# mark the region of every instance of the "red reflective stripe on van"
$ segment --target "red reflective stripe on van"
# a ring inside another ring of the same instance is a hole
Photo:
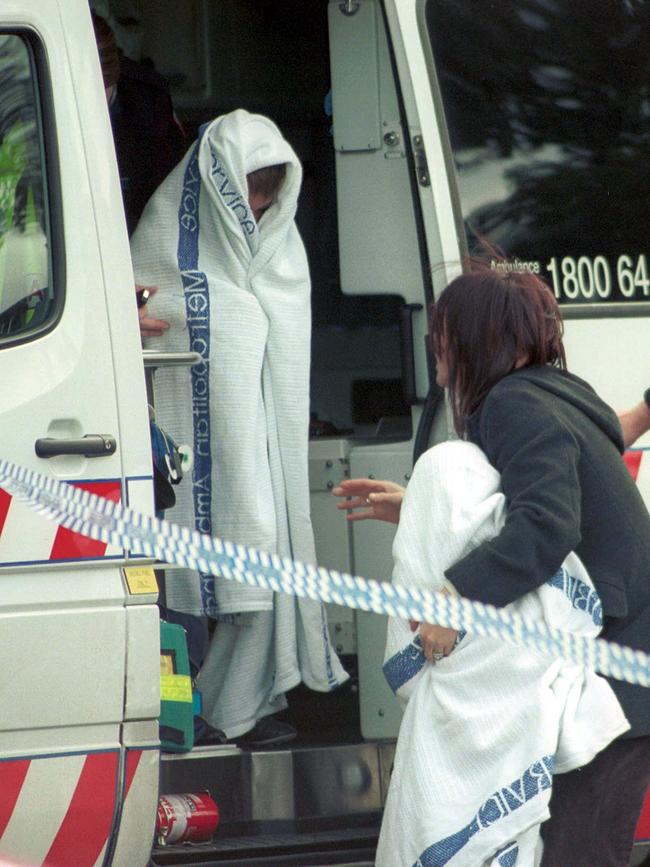
[[[139,764],[142,754],[142,750],[132,750],[127,751],[124,791],[124,799],[128,795],[130,788]]]
[[[3,835],[12,815],[30,765],[30,760],[14,760],[0,763],[0,838]]]
[[[49,867],[93,867],[107,841],[111,826],[115,807],[117,786],[118,752],[111,752],[88,755],[66,814],[44,862]]]
[[[9,509],[11,502],[12,496],[2,489],[0,489],[0,534],[1,534]]]
[[[648,789],[644,805],[642,809],[636,830],[635,837],[635,841],[650,841],[650,789]]]
[[[623,454],[623,459],[633,479],[637,481],[643,452],[640,450],[628,450]]]
[[[100,558],[104,556],[107,547],[106,543],[88,538],[63,527],[58,527],[50,554],[49,560],[95,558]],[[121,485],[119,480],[109,480],[111,481],[75,483],[74,487],[93,493],[118,503],[121,498]]]

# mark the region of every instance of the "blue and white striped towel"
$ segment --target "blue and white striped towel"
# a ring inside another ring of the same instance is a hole
[[[582,766],[629,726],[608,683],[589,669],[489,638],[465,635],[450,656],[433,665],[424,659],[419,640],[404,620],[390,619],[384,669],[389,684],[406,705],[375,863],[379,867],[532,867],[540,860],[539,827],[547,818],[553,775]],[[394,544],[394,581],[439,591],[445,584],[444,571],[480,543],[496,536],[505,521],[506,506],[498,474],[478,447],[457,440],[435,447],[420,458],[409,483]],[[546,584],[511,605],[521,614],[553,626],[596,637],[602,627],[601,602],[580,559],[572,553]]]

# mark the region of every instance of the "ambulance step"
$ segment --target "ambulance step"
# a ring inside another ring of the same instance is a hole
[[[323,829],[323,822],[328,822],[327,827],[348,827],[363,824],[368,816],[379,817],[383,809],[394,755],[394,742],[381,741],[348,744],[300,745],[274,750],[245,750],[232,747],[200,747],[186,754],[166,754],[161,763],[160,795],[207,791],[218,805],[220,813],[220,833],[226,836],[242,833],[245,823],[264,823],[278,821],[289,823],[309,823],[309,829]]]
[[[363,867],[369,867],[373,864],[378,834],[378,824],[372,826],[293,834],[268,832],[255,834],[220,838],[218,831],[213,842],[155,848],[150,867],[185,867],[190,864],[205,867],[281,867]]]

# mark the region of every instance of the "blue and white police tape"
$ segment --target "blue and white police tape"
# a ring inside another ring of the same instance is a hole
[[[588,638],[552,628],[527,617],[459,597],[364,578],[317,567],[198,533],[187,528],[133,511],[113,502],[0,459],[0,486],[42,515],[77,533],[171,564],[259,587],[370,612],[437,624],[458,630],[502,639],[516,645],[523,645],[588,666],[605,675],[634,684],[650,687],[650,656],[640,651],[598,639]]]

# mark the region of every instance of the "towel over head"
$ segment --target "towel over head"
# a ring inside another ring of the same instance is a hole
[[[159,368],[155,378],[156,416],[178,443],[189,443],[195,452],[192,480],[179,486],[174,519],[202,532],[309,562],[316,562],[310,511],[308,473],[309,381],[311,320],[309,270],[304,248],[294,221],[302,175],[301,162],[270,119],[241,110],[216,118],[201,130],[198,140],[149,201],[131,242],[136,282],[160,287],[149,303],[150,315],[170,321],[169,331],[148,344],[164,351],[196,351],[203,360],[193,368]],[[297,656],[307,684],[329,690],[347,677],[330,645],[324,613],[320,603],[291,598],[206,575],[176,569],[167,573],[167,605],[176,609],[228,620],[253,612],[275,611],[277,631],[286,630],[289,674],[278,681],[294,681]],[[286,176],[272,205],[257,224],[249,206],[247,174],[278,163],[286,165]]]

